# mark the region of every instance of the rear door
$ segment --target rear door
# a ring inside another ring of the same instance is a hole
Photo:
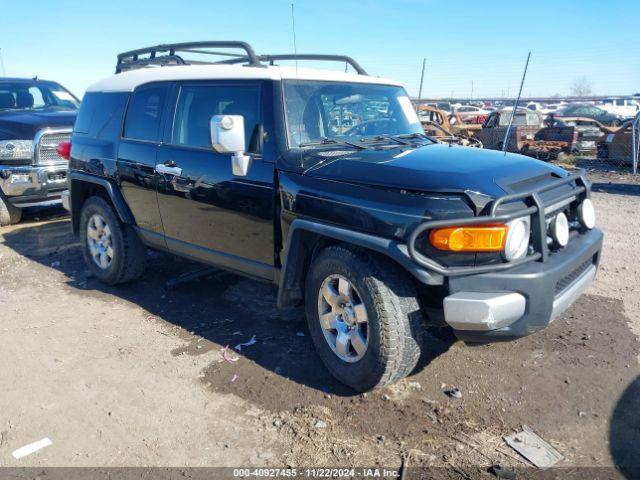
[[[157,162],[159,172],[158,201],[168,247],[177,253],[207,262],[252,274],[259,277],[271,278],[273,274],[274,256],[274,162],[265,160],[262,151],[263,129],[262,82],[239,81],[187,82],[179,84],[175,93],[175,109],[165,131],[165,141],[159,148]],[[246,153],[252,157],[252,165],[246,177],[233,176],[230,155],[217,153],[211,146],[209,125],[211,117],[218,114],[243,115],[245,125]]]
[[[157,200],[156,186],[157,180],[155,168],[158,147],[161,141],[162,127],[168,104],[167,100],[170,87],[169,83],[157,83],[140,86],[131,95],[127,109],[122,136],[118,150],[117,166],[121,190],[143,235],[148,242],[164,246],[163,231]]]

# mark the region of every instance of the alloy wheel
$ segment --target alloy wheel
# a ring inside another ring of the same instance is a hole
[[[339,358],[347,362],[353,363],[361,360],[366,353],[369,341],[369,328],[367,311],[362,299],[354,285],[346,278],[338,274],[327,277],[322,283],[318,296],[318,315],[324,337],[331,349]]]
[[[113,240],[111,231],[109,226],[103,217],[98,214],[93,214],[90,218],[87,224],[87,242],[90,254],[95,264],[100,268],[104,270],[108,269],[114,257]]]

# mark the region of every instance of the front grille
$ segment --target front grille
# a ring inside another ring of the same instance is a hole
[[[37,146],[37,154],[36,158],[39,165],[52,165],[68,162],[64,158],[60,157],[57,152],[57,147],[60,142],[69,141],[72,133],[45,133],[41,136]]]
[[[580,265],[570,273],[564,277],[559,280],[556,284],[555,289],[555,294],[556,296],[563,292],[566,289],[588,269],[593,263],[593,257]]]

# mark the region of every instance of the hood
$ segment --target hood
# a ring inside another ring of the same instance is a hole
[[[13,139],[32,139],[37,131],[49,127],[67,127],[72,128],[74,124],[77,112],[76,110],[68,111],[45,110],[39,111],[18,110],[0,112],[0,140]]]
[[[311,176],[337,181],[426,192],[458,192],[471,191],[490,196],[494,198],[526,188],[532,188],[535,184],[566,176],[567,171],[541,161],[517,154],[504,154],[498,151],[441,144],[432,144],[415,149],[363,150],[332,160],[308,169],[306,173]],[[317,158],[309,158],[307,164],[317,163]]]

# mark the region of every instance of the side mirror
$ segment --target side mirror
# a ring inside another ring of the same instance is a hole
[[[231,153],[232,171],[235,176],[246,176],[251,165],[251,157],[244,153],[245,144],[244,123],[244,118],[240,115],[215,115],[211,118],[210,125],[210,130],[212,146],[215,151],[219,153]]]

